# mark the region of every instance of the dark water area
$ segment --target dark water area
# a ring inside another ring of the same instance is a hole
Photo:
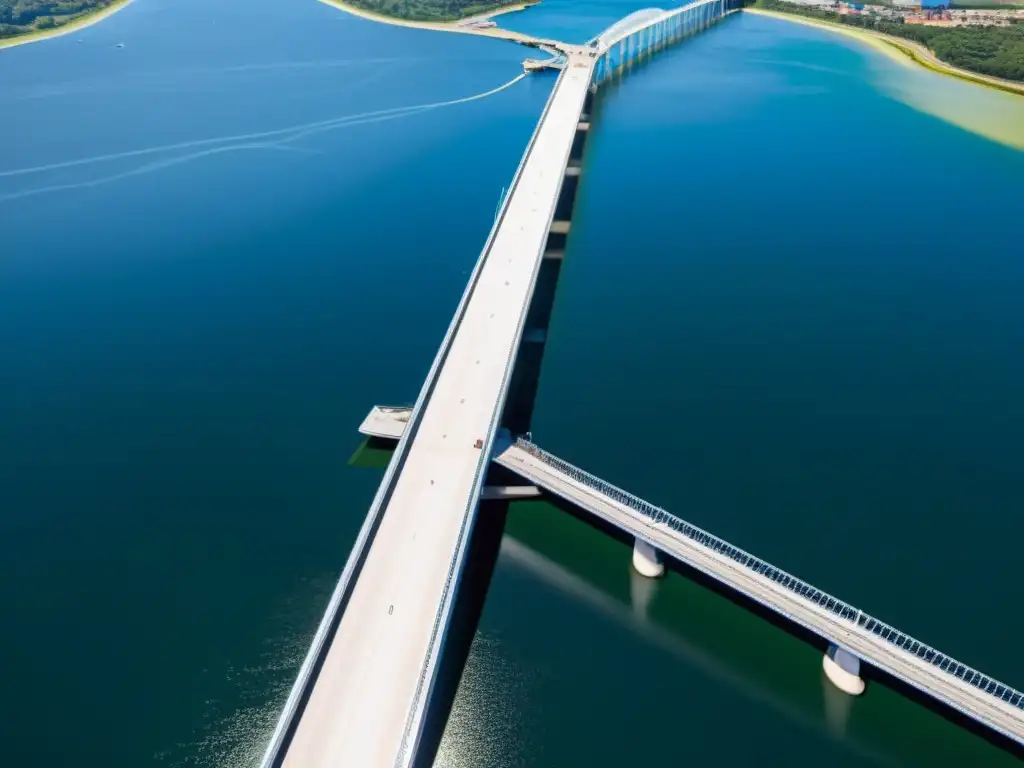
[[[1024,275],[1013,222],[990,214],[1024,179],[1024,156],[881,95],[872,58],[811,29],[778,34],[775,20],[734,18],[633,72],[598,98],[570,244],[559,287],[532,434],[544,446],[1012,683],[1024,675],[1012,639],[1021,632],[1014,550],[1023,498],[1014,477],[1021,460],[1022,327],[1016,302]],[[629,550],[550,507],[522,505],[510,516],[509,535],[441,755],[443,765],[613,765],[641,761],[728,765],[1012,765],[1018,760],[880,683],[855,702],[840,696],[822,679],[820,651],[677,574],[647,586],[628,569]],[[951,178],[979,195],[956,194],[943,214],[920,200]],[[871,144],[870,165],[856,148],[866,136],[894,138]]]
[[[0,608],[8,628],[0,647],[8,672],[0,763],[38,766],[245,765],[260,751],[379,480],[377,473],[347,469],[359,421],[373,403],[414,397],[548,93],[551,81],[530,79],[481,101],[391,115],[380,111],[445,102],[489,91],[520,74],[521,51],[514,45],[377,26],[317,3],[139,1],[111,19],[76,35],[0,52],[0,218],[5,232],[0,263],[0,572]]]
[[[535,76],[471,102],[518,76],[524,49],[502,42],[376,25],[314,2],[139,0],[104,23],[56,40],[0,51],[0,606],[6,622],[0,652],[8,667],[0,764],[48,766],[250,766],[256,763],[380,478],[379,470],[347,466],[368,407],[413,399],[554,79]],[[1023,156],[901,105],[872,86],[868,55],[807,29],[778,36],[768,20],[735,19],[665,55],[602,94],[543,373],[534,434],[544,445],[1012,683],[1020,681],[1013,550],[1022,498],[1011,477],[1020,457],[1019,267],[1010,218],[987,215],[1020,184]],[[438,766],[585,765],[678,761],[680,738],[696,764],[741,765],[753,759],[845,765],[1002,765],[1008,757],[880,685],[850,706],[822,687],[818,652],[675,573],[655,586],[646,614],[638,613],[626,548],[547,506],[526,505],[510,514],[508,537],[438,760]],[[641,5],[554,2],[507,18],[507,26],[582,41]],[[921,192],[945,188],[956,179],[956,216],[920,209]],[[900,137],[865,154],[849,150],[864,134]]]
[[[743,546],[982,669],[1020,680],[1024,672],[1010,639],[1023,628],[1013,606],[1019,594],[1014,552],[1024,494],[1016,478],[1022,462],[1024,331],[1019,306],[1024,280],[1018,233],[1010,217],[991,215],[994,202],[1011,198],[1024,176],[1024,155],[879,97],[860,73],[860,52],[813,38],[781,48],[760,19],[741,16],[679,48],[604,93],[586,160],[588,175],[560,288],[536,425],[556,450]],[[917,206],[919,195],[952,179],[979,196],[960,195],[943,214]],[[832,150],[887,131],[927,141],[873,146],[871,169],[856,152]],[[776,73],[750,72],[745,57],[780,57]],[[558,385],[583,369],[587,384]],[[782,65],[816,61],[821,70]]]

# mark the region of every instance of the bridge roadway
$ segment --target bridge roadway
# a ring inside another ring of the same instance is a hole
[[[549,454],[524,440],[512,441],[505,437],[496,441],[492,456],[494,462],[625,532],[691,566],[835,645],[842,646],[863,660],[1019,744],[1024,744],[1024,696],[1006,685],[967,667],[769,564]],[[403,409],[384,409],[375,407],[360,427],[360,433],[399,440],[405,428]]]
[[[472,529],[484,474],[506,397],[512,370],[571,148],[592,76],[593,57],[573,55],[557,82],[455,316],[408,423],[409,435],[401,442],[290,697],[263,765],[303,768],[409,765],[414,757],[455,592]]]

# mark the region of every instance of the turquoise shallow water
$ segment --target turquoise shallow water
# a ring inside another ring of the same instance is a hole
[[[0,262],[0,607],[8,621],[0,652],[9,663],[4,764],[250,766],[260,751],[374,491],[380,473],[345,466],[367,407],[413,398],[553,80],[533,77],[482,101],[425,108],[491,90],[519,74],[523,50],[509,44],[374,25],[316,3],[140,0],[111,19],[74,36],[0,52],[0,217],[5,231]],[[900,104],[875,85],[870,55],[809,29],[782,32],[768,20],[734,19],[635,73],[602,96],[545,364],[534,433],[543,444],[1013,682],[1022,678],[1014,650],[1012,546],[1020,497],[1011,480],[1019,459],[1018,266],[1010,218],[986,216],[1020,184],[1022,156]],[[675,575],[658,585],[646,622],[633,623],[626,550],[548,508],[515,510],[508,531],[545,559],[514,550],[500,561],[438,765],[602,765],[678,759],[681,738],[695,763],[743,764],[751,758],[819,764],[1001,764],[1000,752],[881,687],[839,718],[821,685],[817,652]],[[636,7],[554,3],[508,18],[508,26],[583,40]],[[921,190],[947,190],[958,215],[918,202]],[[863,136],[887,137],[862,151]]]

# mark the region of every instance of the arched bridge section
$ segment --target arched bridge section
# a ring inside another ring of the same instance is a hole
[[[653,22],[661,19],[667,12],[662,8],[649,8],[636,11],[619,20],[592,40],[598,42],[598,48],[607,49],[610,45],[631,34],[645,28]]]
[[[594,71],[594,82],[599,83],[624,67],[656,52],[675,42],[704,29],[722,17],[741,7],[739,0],[698,0],[675,9],[667,10],[656,8],[641,9],[625,17],[591,40],[588,45],[598,58]]]

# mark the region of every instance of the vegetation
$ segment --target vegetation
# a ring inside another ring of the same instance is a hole
[[[0,39],[56,28],[87,14],[100,10],[114,4],[118,0],[0,0]]]
[[[967,10],[965,9],[982,10],[1010,10],[1024,8],[1022,4],[1016,0],[1012,2],[1001,2],[998,0],[960,0],[957,2],[951,2],[949,6],[952,9]]]
[[[927,26],[877,19],[870,16],[850,16],[776,0],[758,0],[757,6],[769,10],[779,11],[870,30],[920,43],[931,50],[938,59],[966,70],[1009,80],[1024,82],[1024,24],[1014,23],[1007,27],[984,26],[956,27]]]
[[[492,12],[511,4],[516,0],[344,0],[351,5],[370,12],[408,20],[436,22],[451,21],[488,12]],[[540,0],[525,0],[524,4],[529,4]]]

